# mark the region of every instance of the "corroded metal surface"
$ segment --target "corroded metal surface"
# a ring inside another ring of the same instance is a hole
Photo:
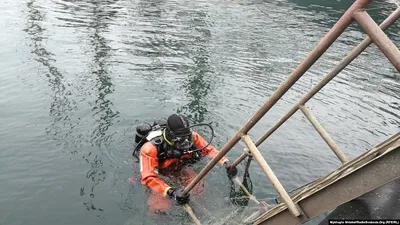
[[[344,14],[326,35],[322,39],[317,45],[278,88],[272,95],[263,105],[243,126],[222,148],[217,156],[208,163],[189,185],[185,187],[184,193],[188,193],[217,163],[223,156],[227,154],[232,147],[240,140],[241,136],[246,134],[272,107],[297,81],[324,53],[353,21],[353,14],[358,10],[363,9],[373,0],[357,0]]]
[[[358,23],[365,31],[373,41],[399,72],[400,72],[400,50],[396,46],[386,35],[374,21],[367,12],[363,11],[359,11],[354,14],[355,19]]]
[[[303,223],[310,219],[335,208],[340,205],[364,194],[400,177],[400,167],[399,163],[400,157],[400,133],[398,133],[387,140],[368,151],[326,176],[305,187],[295,194],[291,196],[294,201],[299,204],[305,214],[309,218],[299,218],[293,217],[285,205],[281,203],[254,221],[254,224],[283,224],[290,225]]]
[[[317,84],[306,94],[302,98],[271,128],[261,137],[254,143],[258,146],[262,143],[271,135],[296,112],[299,108],[299,106],[303,105],[307,102],[337,75],[348,65],[372,43],[372,38],[366,37],[360,44],[347,54],[347,56],[340,61],[338,65],[333,68],[330,72],[326,74],[322,80]],[[389,29],[388,28],[397,21],[400,16],[400,7],[392,13],[386,20],[381,23],[380,28],[383,30]],[[248,154],[244,153],[235,161],[236,165],[240,163]]]

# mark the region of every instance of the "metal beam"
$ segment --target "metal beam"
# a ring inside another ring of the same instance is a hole
[[[344,163],[348,162],[348,160],[344,153],[343,153],[334,141],[329,135],[327,132],[318,121],[314,115],[312,113],[306,106],[303,105],[299,107],[306,117],[324,140],[332,150],[342,163]]]
[[[256,197],[251,194],[239,179],[238,177],[234,177],[233,180],[240,186],[244,193],[248,196],[250,200],[254,201],[256,204],[260,204],[260,203],[256,198]]]
[[[264,141],[273,133],[287,120],[297,111],[299,106],[303,105],[313,97],[320,90],[327,84],[359,55],[369,46],[372,42],[371,38],[366,37],[361,43],[350,52],[349,52],[345,58],[341,60],[337,66],[336,66],[316,85],[293,106],[286,115],[281,118],[273,127],[260,138],[255,142],[256,146],[258,146]],[[400,7],[394,11],[388,18],[381,23],[380,27],[383,31],[387,29],[399,19],[400,15]]]
[[[338,65],[333,68],[329,73],[325,75],[323,79],[317,84],[305,95],[281,118],[279,120],[275,125],[266,132],[263,136],[258,139],[255,143],[257,147],[262,143],[280,127],[284,123],[298,110],[300,105],[304,105],[308,101],[321,89],[347,66],[373,42],[369,37],[366,37],[361,43],[350,52],[349,52],[345,58],[340,61]],[[397,21],[400,16],[400,6],[386,19],[381,23],[380,28],[384,30],[388,29],[393,23]],[[244,152],[236,161],[235,159],[235,165],[238,165],[246,156]]]
[[[250,155],[252,154],[247,150],[249,149],[244,149],[244,152],[232,163],[232,167],[237,167],[237,165]]]
[[[293,215],[297,217],[301,215],[301,213],[297,206],[296,206],[278,179],[266,161],[257,148],[254,143],[248,135],[243,135],[242,138],[243,142],[245,143],[252,154],[254,158],[259,164],[261,168],[264,172],[272,184],[275,189],[276,189],[280,196],[287,206]]]
[[[397,133],[386,141],[367,152],[349,162],[327,176],[306,187],[291,197],[302,209],[305,214],[308,218],[300,220],[292,216],[285,204],[281,203],[263,215],[258,218],[254,224],[273,225],[294,225],[304,223],[310,219],[329,211],[345,203],[377,188],[396,179],[400,178],[400,133]]]
[[[242,135],[246,134],[272,107],[294,84],[323,54],[353,21],[353,14],[358,10],[363,9],[373,0],[356,0],[352,5],[337,22],[300,64],[296,68],[263,105],[243,126],[239,131],[235,133],[233,137],[224,145],[220,151],[200,172],[184,189],[184,194],[188,193],[218,162],[222,157],[226,155],[229,151],[240,139]]]
[[[363,10],[359,10],[354,13],[354,18],[369,36],[373,41],[399,72],[400,72],[400,50],[394,44],[379,27],[369,15],[368,13]]]
[[[201,225],[201,223],[199,219],[197,217],[192,209],[188,204],[184,204],[183,206],[186,211],[190,216],[195,224],[197,225]]]

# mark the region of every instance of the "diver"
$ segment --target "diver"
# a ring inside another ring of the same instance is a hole
[[[137,126],[136,140],[137,146],[133,154],[140,148],[139,156],[140,166],[141,183],[150,188],[152,192],[163,197],[152,200],[158,205],[163,204],[159,201],[164,201],[164,205],[166,199],[174,199],[179,204],[184,204],[188,203],[190,195],[183,193],[184,187],[181,185],[187,185],[193,179],[196,174],[186,166],[199,160],[206,155],[212,159],[220,152],[211,145],[207,141],[191,128],[195,126],[204,125],[209,126],[213,132],[212,127],[208,124],[201,124],[190,126],[188,119],[182,115],[172,114],[167,120],[163,119],[154,122],[152,126],[146,123]],[[231,167],[232,163],[224,156],[218,163],[226,168],[229,177],[234,177],[237,173],[236,167]],[[175,182],[166,182],[166,179],[162,179],[161,176],[165,177],[169,174],[176,174],[180,180],[180,184],[171,184]],[[167,210],[167,206],[160,210]],[[149,198],[149,205],[151,205],[150,200]]]

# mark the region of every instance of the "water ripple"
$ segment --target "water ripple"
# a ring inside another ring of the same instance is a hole
[[[147,193],[140,183],[137,165],[131,159],[135,127],[139,123],[176,112],[186,114],[193,123],[213,122],[216,136],[214,146],[221,147],[276,89],[326,33],[351,3],[340,1],[303,1],[293,0],[263,1],[245,0],[241,1],[123,0],[84,0],[26,1],[6,1],[0,23],[2,49],[0,97],[0,122],[6,129],[0,130],[1,151],[0,164],[4,165],[0,180],[4,187],[1,196],[0,224],[48,224],[83,221],[87,224],[105,224],[156,223],[161,222],[148,215]],[[307,104],[343,151],[352,158],[400,129],[400,80],[397,72],[376,46],[372,45]],[[327,173],[340,163],[299,111],[259,148],[287,189],[293,189]],[[364,38],[365,34],[358,26],[352,25],[259,123],[249,133],[255,140],[278,120],[286,110],[314,85],[356,45]],[[216,168],[206,179],[209,188],[206,195],[193,201],[203,218],[216,218],[224,216],[216,211],[222,207],[233,211],[235,206],[226,201],[213,201],[229,196],[228,180],[223,170]],[[276,194],[260,169],[255,164],[250,168],[256,197],[272,197]],[[367,12],[380,23],[396,6],[389,0],[389,4],[373,3]],[[180,207],[172,207],[165,217],[170,224],[188,223]],[[397,46],[400,40],[399,24],[395,24],[387,33]],[[228,155],[232,160],[241,153],[244,147],[241,142]],[[207,209],[212,209],[212,217],[207,217]],[[134,184],[126,182],[132,175]]]

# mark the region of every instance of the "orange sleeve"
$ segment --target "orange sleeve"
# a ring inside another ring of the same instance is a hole
[[[193,139],[194,143],[198,149],[205,147],[208,143],[206,140],[197,133],[193,131],[192,136],[193,134]],[[216,148],[211,145],[209,145],[209,146],[202,150],[200,152],[202,156],[208,155],[209,158],[213,159],[219,152]],[[228,160],[224,155],[219,161],[219,162],[221,165]]]
[[[147,186],[154,191],[158,192],[166,196],[167,192],[171,187],[159,178],[155,171],[156,168],[158,168],[157,148],[152,144],[149,141],[142,146],[140,153],[140,166],[141,182],[142,184]]]

